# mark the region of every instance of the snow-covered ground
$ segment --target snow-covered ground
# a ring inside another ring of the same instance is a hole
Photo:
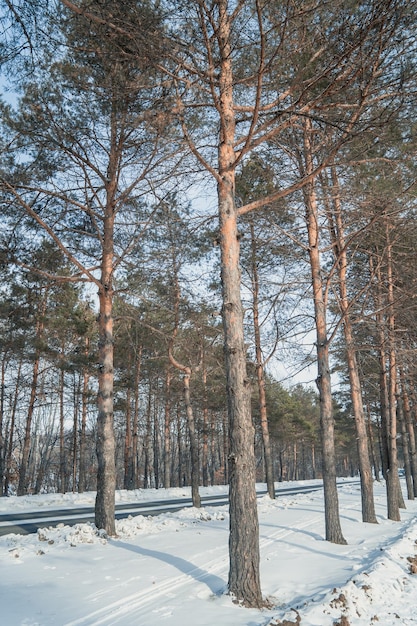
[[[272,502],[266,495],[259,502],[262,589],[273,607],[260,611],[237,606],[225,592],[228,570],[228,507],[209,507],[199,510],[190,508],[156,517],[139,516],[117,522],[118,539],[107,539],[90,524],[44,529],[31,536],[8,535],[0,538],[0,626],[90,626],[107,625],[142,626],[272,626],[299,622],[303,626],[394,626],[417,624],[417,573],[417,525],[417,502],[408,502],[400,523],[386,520],[385,485],[375,483],[375,491],[378,525],[361,524],[359,485],[345,484],[339,490],[342,527],[348,546],[339,546],[324,542],[323,492],[281,497]],[[94,493],[1,498],[0,514],[16,511],[93,505]],[[117,501],[190,496],[188,489],[118,492]],[[225,488],[202,489],[202,493],[221,493]]]

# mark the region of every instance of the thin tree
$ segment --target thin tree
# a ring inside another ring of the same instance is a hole
[[[349,302],[347,276],[348,264],[347,247],[341,202],[339,181],[335,165],[331,169],[331,176],[332,184],[330,192],[330,204],[333,208],[328,207],[327,213],[330,234],[333,250],[338,281],[339,299],[338,303],[341,311],[346,349],[346,357],[349,375],[351,398],[356,429],[361,483],[362,511],[362,521],[376,524],[375,508],[373,494],[373,485],[366,423],[362,397],[361,385],[354,341],[351,317],[351,303]]]
[[[138,206],[132,196],[156,167],[155,151],[160,129],[149,125],[145,143],[141,129],[147,124],[147,112],[152,90],[146,91],[152,71],[150,44],[142,64],[138,67],[136,47],[134,64],[130,63],[123,37],[110,37],[104,25],[112,6],[96,3],[94,10],[103,16],[99,25],[82,16],[62,15],[62,24],[66,29],[67,56],[53,66],[47,57],[45,67],[39,66],[39,84],[28,84],[22,106],[25,111],[12,125],[24,151],[30,150],[34,157],[30,167],[26,162],[24,176],[17,165],[14,174],[2,176],[2,188],[13,203],[47,234],[72,263],[76,272],[65,280],[82,280],[97,286],[99,305],[98,325],[99,341],[97,447],[98,469],[96,508],[96,525],[113,535],[115,531],[114,511],[115,473],[115,443],[113,429],[113,319],[114,275],[138,234],[124,230],[123,219],[117,225],[116,218]],[[146,7],[134,9],[119,7],[118,19],[127,22],[140,23],[154,33],[160,19]],[[123,176],[129,167],[132,175]]]

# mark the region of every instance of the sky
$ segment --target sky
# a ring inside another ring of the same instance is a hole
[[[238,605],[225,593],[228,573],[228,507],[185,508],[178,512],[152,517],[137,516],[117,522],[117,538],[107,538],[91,524],[65,525],[39,530],[38,534],[23,536],[11,534],[0,537],[0,622],[2,626],[275,626],[299,622],[303,626],[336,626],[345,617],[344,626],[399,626],[417,624],[417,575],[410,572],[413,565],[417,571],[417,501],[408,502],[400,523],[389,521],[386,516],[385,484],[374,483],[378,525],[361,523],[360,485],[344,483],[339,489],[342,530],[349,545],[334,545],[324,540],[323,492],[279,497],[274,501],[263,495],[259,501],[262,590],[270,605],[267,610],[248,609]],[[73,494],[0,498],[0,515],[7,513],[93,505],[95,493],[89,492],[81,495]],[[116,494],[117,502],[190,496],[189,488],[182,489],[121,491]],[[223,493],[226,487],[202,488],[202,494]],[[279,482],[278,488],[289,485]]]

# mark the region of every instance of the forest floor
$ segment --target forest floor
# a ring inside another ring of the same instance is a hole
[[[346,483],[339,488],[342,529],[348,545],[335,545],[324,541],[323,491],[280,497],[273,501],[266,495],[259,499],[261,566],[262,589],[272,608],[261,610],[249,609],[236,605],[225,592],[228,572],[228,507],[185,508],[178,512],[151,517],[137,516],[116,522],[118,538],[108,539],[90,523],[43,529],[36,534],[23,536],[11,534],[0,537],[0,565],[1,569],[0,600],[2,626],[268,626],[295,624],[303,626],[397,626],[417,624],[417,501],[407,502],[407,509],[401,512],[402,522],[390,522],[386,516],[385,484],[374,483],[378,525],[362,524],[359,485]],[[93,505],[95,493],[14,497],[0,499],[0,514]],[[117,502],[190,496],[190,489],[119,491]],[[226,487],[201,489],[203,494],[223,493]],[[277,487],[287,487],[289,483],[280,483]]]

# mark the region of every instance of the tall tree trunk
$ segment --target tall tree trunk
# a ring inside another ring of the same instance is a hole
[[[388,400],[388,389],[386,365],[386,339],[382,312],[384,308],[382,299],[381,286],[382,277],[379,265],[376,270],[377,286],[376,301],[377,299],[376,327],[379,343],[379,389],[380,403],[381,425],[380,431],[381,441],[381,456],[383,476],[387,483],[387,477],[389,466],[389,454],[388,443],[389,423]],[[374,273],[374,263],[370,255],[369,260],[371,275]]]
[[[72,491],[74,494],[76,490],[77,480],[77,455],[78,441],[79,419],[80,390],[81,382],[79,377],[76,385],[75,376],[74,374],[74,388],[73,393],[74,401],[73,412],[74,410],[73,419],[73,426],[72,449]]]
[[[164,486],[167,490],[171,485],[171,383],[172,375],[168,364],[166,369],[165,390],[165,398],[164,421]]]
[[[193,506],[197,508],[201,507],[201,501],[199,493],[199,482],[200,466],[199,461],[198,438],[196,428],[194,415],[191,401],[190,388],[190,382],[192,371],[190,367],[183,365],[176,360],[172,353],[172,344],[169,350],[169,357],[171,364],[183,373],[183,388],[184,402],[186,410],[187,425],[190,444],[191,470],[191,487]]]
[[[223,444],[222,448],[223,450],[222,459],[222,463],[224,470],[224,478],[223,482],[226,486],[229,482],[229,468],[228,464],[229,450],[228,422],[228,413],[222,411],[222,424]]]
[[[5,439],[3,430],[4,426],[4,418],[5,396],[5,378],[6,372],[7,354],[6,351],[3,355],[1,366],[1,372],[0,405],[0,482],[0,495],[3,495],[3,489],[5,470],[5,459],[6,455],[5,453],[7,448],[5,445]]]
[[[184,386],[184,399],[186,408],[187,422],[190,444],[191,466],[191,489],[193,506],[200,509],[201,501],[199,491],[199,461],[198,440],[192,406],[190,396],[190,387],[191,369],[187,368],[184,374],[183,384]]]
[[[125,430],[124,451],[124,489],[131,489],[133,485],[132,465],[133,449],[132,421],[131,390],[131,386],[129,382],[126,392]],[[131,362],[129,362],[129,376],[131,373]]]
[[[405,377],[404,368],[400,366],[400,374],[401,394],[403,402],[405,423],[408,435],[410,458],[410,465],[413,483],[413,492],[415,497],[417,497],[417,455],[415,434],[411,411],[410,402]]]
[[[315,479],[317,474],[316,466],[316,462],[315,445],[313,442],[311,448],[312,469],[312,478]]]
[[[316,381],[319,393],[320,407],[320,429],[323,459],[323,474],[326,540],[338,544],[346,544],[341,530],[336,479],[336,469],[334,435],[334,424],[330,369],[329,364],[329,350],[327,332],[325,288],[322,280],[319,244],[320,238],[319,234],[318,207],[314,180],[303,187],[306,212],[306,221],[308,233],[310,266],[311,271],[316,332],[317,365],[318,375]],[[305,122],[304,135],[304,155],[305,163],[301,167],[303,176],[313,173],[312,149],[311,140],[312,129],[311,122],[308,118]]]
[[[113,269],[114,247],[114,212],[117,183],[116,139],[114,129],[115,119],[112,130],[112,151],[108,169],[107,198],[107,205],[105,209],[103,243],[99,296],[98,332],[99,336],[98,399],[98,407],[96,449],[98,465],[97,478],[97,492],[95,504],[95,523],[98,528],[104,529],[109,536],[115,536],[115,499],[116,477],[115,454],[114,418],[113,409],[114,377],[113,299]]]
[[[153,463],[154,483],[154,487],[158,490],[160,481],[159,474],[159,469],[160,465],[159,463],[160,437],[158,415],[158,401],[159,397],[157,393],[154,403],[153,412]],[[158,390],[159,385],[157,380],[156,389]]]
[[[398,474],[397,441],[397,421],[396,402],[397,370],[395,336],[395,325],[394,302],[392,258],[392,244],[390,234],[390,226],[388,222],[388,218],[385,218],[386,236],[387,270],[388,296],[388,358],[389,366],[388,389],[389,425],[388,438],[389,466],[387,474],[388,510],[388,518],[394,521],[400,521],[400,517],[399,508],[404,508]]]
[[[262,603],[259,566],[259,529],[255,482],[254,430],[251,413],[251,397],[250,382],[246,369],[246,352],[243,327],[243,312],[240,289],[239,246],[235,200],[235,122],[233,92],[232,51],[230,46],[231,24],[227,0],[218,0],[219,18],[217,35],[220,59],[218,108],[220,120],[220,139],[218,153],[218,204],[220,232],[222,298],[223,302],[222,310],[229,423],[229,501],[230,505],[229,564],[228,590],[238,601],[250,607],[260,607]]]
[[[9,488],[11,479],[12,469],[13,448],[16,414],[18,402],[19,391],[21,379],[22,359],[20,359],[17,370],[15,387],[11,412],[9,429],[8,438],[8,442],[6,460],[5,476],[3,494],[7,496],[9,493]]]
[[[252,293],[252,304],[255,346],[256,368],[260,416],[260,420],[262,436],[264,454],[265,474],[268,494],[271,499],[275,499],[275,492],[272,455],[267,412],[265,385],[264,367],[262,351],[259,318],[259,282],[257,262],[258,262],[256,240],[253,219],[250,219],[251,246],[251,271]]]
[[[375,478],[380,483],[380,478],[379,474],[380,470],[379,459],[379,454],[377,455],[375,451],[375,447],[374,434],[373,426],[371,418],[371,412],[368,404],[367,407],[367,419],[368,437],[370,449],[371,457],[371,461],[374,468],[374,472]]]
[[[181,430],[181,415],[178,403],[176,409],[177,433],[178,460],[178,487],[184,486],[183,485],[183,442]]]
[[[408,435],[401,398],[398,391],[398,386],[397,389],[397,416],[400,427],[402,447],[403,449],[404,466],[406,479],[407,495],[407,500],[414,500],[414,495],[413,482],[411,468],[411,462],[410,457]]]
[[[210,458],[211,456],[210,463],[210,484],[212,487],[215,483],[215,460],[216,442],[218,431],[220,429],[216,429],[216,419],[215,412],[211,410],[210,423]]]
[[[149,379],[148,398],[146,416],[146,427],[144,441],[143,445],[144,449],[144,457],[143,480],[143,488],[145,489],[150,487],[151,471],[150,473],[151,457],[151,427],[152,421],[151,417],[152,405],[152,388],[151,379]]]
[[[370,523],[377,523],[374,504],[372,470],[371,465],[365,415],[363,405],[361,385],[353,336],[346,277],[348,263],[347,259],[345,235],[339,191],[339,182],[334,165],[331,172],[332,184],[332,195],[334,212],[328,211],[331,238],[336,259],[336,264],[339,281],[338,285],[340,294],[339,303],[343,319],[343,325],[346,347],[346,355],[350,385],[351,398],[356,430],[361,486],[362,510],[362,521]]]
[[[59,447],[60,451],[59,462],[59,490],[62,494],[66,492],[66,478],[67,474],[66,465],[65,438],[65,432],[64,421],[65,417],[64,394],[64,384],[65,376],[62,362],[59,374],[59,421]]]
[[[90,340],[86,336],[85,343],[84,353],[86,360],[83,370],[82,404],[81,423],[81,428],[79,446],[79,471],[78,492],[82,494],[85,490],[87,485],[86,449],[87,447],[86,436],[88,399],[89,381],[89,375],[87,363],[90,347]]]
[[[199,493],[199,482],[200,466],[199,461],[198,438],[196,428],[194,415],[191,401],[190,388],[190,382],[192,371],[190,367],[182,364],[177,361],[172,352],[173,344],[178,326],[176,325],[169,350],[169,355],[170,363],[177,369],[183,373],[183,392],[186,411],[187,425],[190,444],[191,468],[191,486],[193,506],[197,508],[201,507],[201,501]]]
[[[136,356],[135,361],[134,395],[134,410],[132,426],[132,470],[131,468],[133,482],[132,487],[137,489],[139,486],[139,468],[138,457],[139,451],[138,447],[139,437],[139,386],[141,374],[142,356],[143,347],[139,346]]]
[[[31,442],[31,430],[37,394],[37,390],[40,362],[40,351],[36,349],[32,375],[31,390],[25,428],[23,447],[19,469],[19,479],[17,491],[17,495],[24,495],[28,489],[28,470]],[[47,294],[45,294],[41,307],[40,314],[36,329],[36,338],[38,342],[42,340],[44,329],[44,315],[46,310]]]
[[[202,483],[204,487],[207,487],[209,483],[208,477],[209,477],[208,461],[209,425],[209,417],[207,393],[207,373],[205,361],[205,355],[203,351],[202,362],[202,371],[203,393],[203,421],[202,444],[202,459],[201,463],[202,469]]]

